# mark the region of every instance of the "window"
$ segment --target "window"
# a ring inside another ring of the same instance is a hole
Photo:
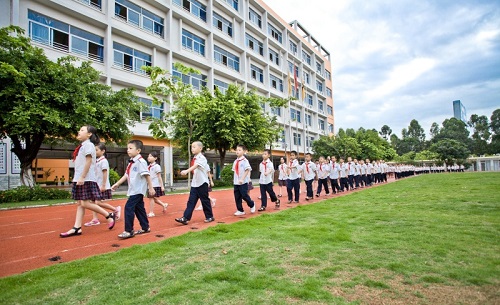
[[[312,116],[309,114],[305,114],[305,122],[308,126],[312,126]]]
[[[164,19],[141,7],[130,2],[126,0],[115,0],[115,16],[119,17],[128,23],[132,24],[153,34],[163,37],[164,29]]]
[[[231,69],[235,70],[239,72],[239,57],[215,45],[214,48],[214,59],[215,61],[224,65]]]
[[[329,115],[333,115],[333,107],[329,105],[327,105],[327,114]]]
[[[232,37],[232,31],[233,31],[232,27],[232,23],[226,19],[215,12],[213,12],[213,25],[220,30],[228,35]]]
[[[271,74],[269,75],[270,81],[270,83],[271,87],[280,91],[283,92],[283,80]]]
[[[290,112],[291,118],[292,121],[296,121],[300,123],[301,121],[301,113],[300,111],[293,108],[290,108]]]
[[[269,57],[270,61],[274,63],[279,66],[279,54],[273,50],[271,49],[267,50],[269,51]]]
[[[317,89],[320,93],[323,93],[323,83],[320,81],[316,81],[316,85]]]
[[[246,34],[246,45],[253,50],[261,55],[263,55],[263,43],[259,41],[255,38],[252,36],[248,34]]]
[[[271,107],[271,112],[273,115],[281,117],[281,107]]]
[[[324,101],[320,100],[318,100],[318,110],[322,112],[324,112]]]
[[[190,50],[203,56],[205,55],[205,40],[188,31],[184,29],[182,31],[182,44],[183,48]]]
[[[294,145],[296,145],[300,146],[301,144],[301,134],[299,133],[295,133],[294,131],[293,135],[294,141],[293,139]]]
[[[225,94],[226,90],[227,90],[229,85],[226,83],[216,79],[214,79],[214,91],[217,87],[221,93]]]
[[[227,3],[233,8],[237,11],[238,11],[238,0],[225,0],[226,2]]]
[[[250,7],[249,12],[249,20],[260,28],[262,28],[262,25],[261,16],[252,9]]]
[[[316,72],[322,75],[322,67],[321,63],[317,62],[316,63]]]
[[[326,89],[326,93],[328,97],[332,97],[332,90],[331,89],[327,87]]]
[[[329,133],[333,133],[334,132],[333,129],[333,124],[328,124],[328,129]]]
[[[260,104],[261,108],[264,113],[266,112],[266,106],[264,102],[261,102]]]
[[[151,55],[149,55],[118,43],[113,41],[114,57],[114,66],[122,69],[134,72],[141,74],[145,74],[147,73],[140,68],[143,66],[151,66]]]
[[[312,147],[312,144],[315,140],[316,139],[312,136],[308,137],[306,137],[306,146],[308,147]]]
[[[77,0],[77,1],[85,4],[92,7],[93,8],[100,10],[102,10],[102,0]]]
[[[183,74],[176,70],[174,65],[172,65],[172,74],[174,78],[174,82],[181,80],[184,84],[193,86],[194,89],[201,90],[202,85],[204,87],[208,86],[207,85],[207,77],[206,75],[189,73],[189,75]]]
[[[292,85],[292,96],[298,99],[299,97],[299,91],[295,89],[295,85]]]
[[[280,43],[282,43],[282,33],[273,26],[272,25],[268,23],[268,34]]]
[[[173,3],[184,8],[186,10],[206,22],[207,15],[206,12],[206,6],[195,0],[173,0]]]
[[[312,108],[313,104],[313,99],[312,95],[308,94],[306,96],[306,102],[310,107],[308,108]]]
[[[251,75],[252,79],[254,79],[262,83],[264,82],[263,77],[263,70],[253,65],[251,65]]]
[[[147,106],[142,108],[141,115],[141,119],[143,120],[147,118],[154,118],[161,119],[164,111],[162,102],[161,105],[153,105],[153,101],[151,99],[143,98],[139,98],[139,101],[145,104]]]
[[[325,121],[320,119],[318,121],[319,129],[324,131],[325,129]]]
[[[290,52],[294,54],[295,55],[297,55],[297,44],[294,43],[294,42],[290,40],[289,42],[289,46]]]
[[[104,39],[101,37],[78,28],[53,19],[28,9],[29,29],[29,36],[33,41],[50,46],[55,49],[80,55],[92,60],[100,62],[103,62],[104,46]]]
[[[311,56],[307,53],[304,51],[302,51],[302,60],[308,64],[309,65],[311,65]]]
[[[309,73],[308,73],[304,71],[303,74],[303,79],[305,83],[310,84],[310,77]]]
[[[325,77],[329,80],[331,80],[331,73],[327,70],[325,70]]]

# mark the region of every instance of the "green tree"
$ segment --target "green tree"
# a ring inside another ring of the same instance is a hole
[[[387,125],[383,125],[379,133],[384,139],[388,141],[392,133],[392,129]]]
[[[493,154],[500,153],[500,109],[496,109],[492,114],[490,118],[490,129],[492,133],[491,141],[490,145],[489,152]]]
[[[433,122],[430,129],[431,139],[432,140],[435,136],[439,134],[439,130],[440,130],[439,124],[438,124],[435,122]]]
[[[415,160],[423,161],[438,160],[439,160],[439,155],[436,153],[429,150],[424,150],[420,152],[415,154]]]
[[[462,163],[468,156],[470,151],[466,145],[454,139],[443,139],[431,145],[430,151],[436,153],[439,159],[449,165],[456,163]]]
[[[468,124],[473,130],[471,137],[472,138],[471,145],[471,150],[473,154],[479,155],[484,154],[488,152],[488,144],[491,138],[490,125],[487,117],[483,115],[479,116],[475,114],[472,114],[468,123]]]
[[[464,143],[468,148],[470,141],[469,136],[469,132],[467,129],[467,125],[462,121],[455,118],[451,118],[444,120],[438,134],[432,139],[432,142],[435,143],[445,139],[453,139],[459,142]]]
[[[121,143],[131,136],[128,126],[137,121],[140,105],[131,88],[115,92],[108,86],[99,83],[99,72],[93,69],[90,62],[78,63],[74,57],[64,57],[55,62],[49,61],[41,48],[33,47],[21,28],[13,26],[0,29],[0,106],[2,110],[0,116],[0,137],[10,137],[13,144],[12,150],[21,161],[21,183],[31,187],[35,184],[32,178],[31,167],[44,141],[76,141],[75,132],[83,125],[90,124],[96,127],[101,138]]]
[[[241,86],[230,84],[227,90],[222,94],[217,88],[213,95],[206,90],[207,95],[200,118],[199,129],[200,127],[199,139],[209,148],[217,151],[220,159],[220,164],[224,165],[226,154],[229,150],[236,148],[236,145],[241,144],[245,145],[249,151],[260,150],[271,144],[278,139],[281,129],[274,115],[272,116],[262,110],[261,104],[269,103],[271,107],[282,107],[287,104],[287,100],[276,98],[266,98],[258,94],[254,91],[247,91]]]

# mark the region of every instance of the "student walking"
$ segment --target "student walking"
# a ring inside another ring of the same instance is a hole
[[[96,128],[90,125],[81,126],[76,138],[82,143],[77,147],[73,153],[73,160],[75,165],[74,170],[74,174],[72,190],[72,198],[77,202],[77,210],[73,228],[66,232],[60,233],[60,237],[64,238],[74,236],[83,234],[81,228],[86,208],[87,209],[94,211],[106,217],[108,221],[108,229],[112,229],[115,224],[115,214],[106,212],[103,208],[91,201],[101,201],[101,196],[96,177],[96,150],[95,145],[99,143],[99,139]]]
[[[255,213],[256,208],[256,204],[250,197],[248,193],[248,189],[249,179],[251,168],[249,161],[244,157],[246,151],[246,147],[241,144],[237,146],[236,151],[237,158],[234,162],[232,168],[234,172],[233,184],[234,186],[234,194],[235,202],[237,210],[234,214],[236,216],[241,216],[246,214],[243,208],[242,201],[244,200],[250,208],[250,213]]]
[[[151,180],[150,173],[147,168],[147,163],[140,154],[143,148],[143,142],[139,140],[132,140],[128,142],[127,149],[127,153],[130,158],[126,171],[123,177],[112,186],[112,190],[116,190],[123,182],[128,181],[128,189],[127,193],[128,199],[125,205],[125,231],[118,235],[119,238],[124,239],[130,238],[140,234],[149,233],[150,231],[149,223],[145,208],[144,199],[144,194],[148,191],[149,196],[153,196],[155,193]],[[134,222],[136,216],[142,229],[135,231],[133,230]]]
[[[279,172],[278,179],[278,184],[280,192],[278,195],[278,197],[282,197],[283,195],[283,193],[281,191],[281,190],[284,186],[286,189],[286,182],[288,179],[288,167],[285,162],[285,158],[281,157],[280,160],[280,164],[278,167]]]
[[[336,158],[335,156],[331,156],[330,167],[330,174],[329,176],[331,184],[332,189],[332,193],[335,194],[340,191],[339,178],[340,167],[339,163],[336,162]]]
[[[324,187],[326,196],[327,195],[329,195],[328,181],[328,177],[330,172],[330,168],[328,164],[323,156],[320,156],[319,160],[318,177],[318,186],[317,190],[316,197],[319,197],[321,193],[322,189],[322,187]]]
[[[340,189],[342,192],[347,191],[349,191],[348,177],[349,167],[348,169],[348,164],[344,163],[344,159],[342,158],[339,159],[340,163],[340,169],[339,173],[340,179]]]
[[[316,174],[317,170],[316,165],[311,159],[312,159],[312,157],[310,153],[306,153],[305,156],[305,161],[302,166],[302,175],[306,184],[306,200],[309,200],[313,198],[313,183],[317,175]]]
[[[191,182],[191,187],[189,196],[183,216],[175,219],[176,222],[187,225],[191,219],[194,210],[198,200],[202,201],[201,202],[205,217],[204,223],[212,222],[215,220],[213,213],[208,191],[209,183],[209,178],[208,173],[210,169],[208,165],[206,157],[202,154],[203,146],[202,142],[196,141],[191,144],[191,152],[193,156],[188,169],[181,171],[181,175],[186,175],[191,171],[193,175]]]
[[[216,199],[211,197],[210,194],[212,191],[212,187],[214,187],[213,176],[211,173],[210,169],[207,173],[209,180],[208,190],[209,194],[209,198],[211,203],[211,207],[214,208],[216,203]],[[198,211],[204,210],[203,209],[201,202],[195,210]]]
[[[96,161],[96,181],[100,189],[101,195],[101,200],[94,202],[101,207],[112,211],[116,216],[116,220],[120,219],[121,209],[120,205],[115,207],[104,201],[112,199],[112,195],[111,188],[109,180],[109,163],[106,157],[106,147],[104,143],[100,142],[95,147],[97,160]],[[84,224],[84,226],[90,226],[101,225],[99,220],[96,212],[92,210],[93,216],[92,220]]]
[[[275,207],[277,210],[280,206],[280,201],[277,197],[273,189],[273,181],[274,167],[272,161],[269,159],[271,155],[271,150],[265,149],[262,155],[263,161],[259,165],[260,177],[259,182],[260,188],[261,202],[261,206],[258,211],[265,211],[267,207],[267,194],[269,194],[271,201],[275,203]]]
[[[300,175],[301,171],[299,163],[297,159],[297,151],[290,151],[290,159],[288,169],[288,176],[289,178],[287,183],[288,203],[291,204],[293,199],[295,203],[299,203],[300,189]]]
[[[166,210],[169,204],[163,202],[158,198],[165,195],[164,190],[164,184],[161,175],[162,172],[161,167],[157,162],[159,155],[157,151],[154,151],[149,154],[147,159],[149,163],[148,168],[155,193],[154,196],[148,195],[150,206],[148,217],[155,217],[154,211],[154,207],[155,203],[162,206],[162,213],[166,214]]]

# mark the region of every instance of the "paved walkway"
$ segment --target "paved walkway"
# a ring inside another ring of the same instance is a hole
[[[92,227],[82,227],[83,235],[63,239],[59,237],[59,232],[65,232],[73,226],[76,208],[74,205],[51,206],[25,209],[17,209],[0,211],[0,277],[16,274],[61,262],[66,262],[99,254],[117,251],[122,248],[129,247],[136,244],[144,244],[159,241],[191,231],[197,231],[222,223],[231,223],[257,216],[259,212],[250,215],[249,207],[245,207],[246,215],[240,217],[232,216],[236,209],[232,189],[211,192],[211,196],[217,199],[214,214],[216,221],[208,224],[204,223],[204,216],[202,211],[195,211],[191,222],[186,226],[175,222],[174,218],[181,217],[188,197],[188,193],[169,195],[160,198],[165,202],[170,203],[166,213],[162,214],[160,205],[155,206],[156,217],[150,218],[151,233],[138,236],[125,240],[121,240],[116,236],[124,230],[124,220],[119,220],[113,230],[108,230],[105,220],[101,218],[101,225]],[[301,204],[310,204],[329,198],[341,196],[349,193],[344,193],[327,197],[323,195],[315,200],[305,201],[305,185],[302,184]],[[261,213],[271,213],[295,207],[298,204],[287,204],[286,195],[282,200],[281,210],[274,210],[274,204],[269,202],[267,211]],[[256,201],[257,207],[260,207],[259,191],[258,187],[250,192],[250,196]],[[126,199],[112,200],[111,204],[124,207]],[[88,221],[92,218],[91,212],[87,211],[84,221]],[[136,219],[134,229],[141,229]],[[149,211],[149,201],[146,201],[146,210]],[[283,196],[287,189],[283,188]],[[276,192],[279,187],[274,186]]]

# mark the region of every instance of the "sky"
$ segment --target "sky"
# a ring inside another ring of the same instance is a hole
[[[453,116],[452,102],[460,99],[466,108],[468,119],[471,114],[485,115],[489,118],[494,110],[500,108],[500,0],[410,0],[264,0],[275,12],[288,22],[296,20],[331,53],[335,132],[340,128],[352,128],[379,129],[386,124],[400,137],[402,129],[408,126],[412,119],[416,119],[428,134],[433,121],[441,124],[445,119]]]

